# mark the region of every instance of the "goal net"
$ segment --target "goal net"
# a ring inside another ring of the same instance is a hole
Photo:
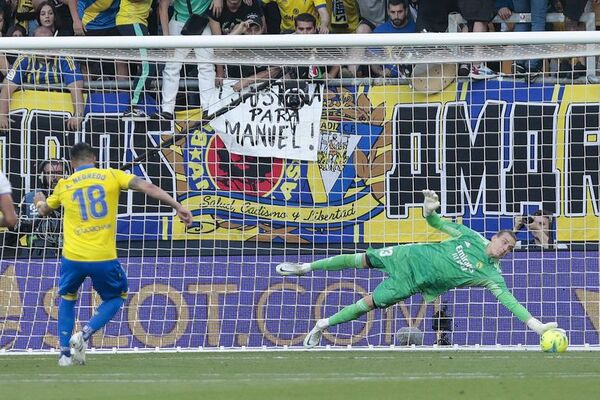
[[[10,180],[20,220],[16,228],[4,231],[0,272],[0,347],[12,352],[57,349],[58,282],[62,242],[60,212],[42,220],[33,209],[33,193],[49,193],[58,178],[69,174],[68,148],[81,140],[96,148],[99,167],[119,168],[154,182],[194,213],[193,227],[184,228],[170,208],[138,193],[123,193],[117,223],[118,258],[128,275],[129,295],[122,310],[91,341],[95,349],[193,349],[298,347],[316,320],[333,314],[376,288],[386,277],[378,270],[348,270],[282,278],[275,273],[275,266],[282,261],[303,262],[398,244],[435,242],[446,238],[427,225],[421,213],[422,190],[428,188],[440,193],[440,215],[470,228],[489,238],[500,229],[515,230],[519,242],[515,251],[500,262],[510,291],[534,316],[545,322],[555,321],[568,332],[571,345],[598,347],[600,322],[599,242],[600,238],[600,86],[595,75],[600,38],[595,32],[532,34],[449,34],[199,37],[93,38],[8,38],[0,43],[12,68],[7,72],[0,111],[0,167]],[[337,347],[388,347],[392,345],[534,346],[540,339],[484,289],[454,289],[430,304],[419,295],[326,331],[322,344]],[[76,330],[88,321],[100,301],[87,280],[80,289],[76,312]],[[511,62],[543,59],[543,70],[514,73]],[[556,69],[562,59],[587,65],[583,75]],[[493,72],[477,76],[484,66]]]

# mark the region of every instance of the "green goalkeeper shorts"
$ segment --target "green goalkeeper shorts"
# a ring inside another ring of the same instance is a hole
[[[379,308],[385,308],[403,300],[419,292],[417,285],[415,284],[409,260],[409,246],[395,246],[379,249],[375,249],[369,248],[366,253],[371,266],[385,272],[389,276],[376,287],[372,294],[375,306]]]

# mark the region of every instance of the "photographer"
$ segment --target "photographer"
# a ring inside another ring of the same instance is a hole
[[[48,197],[60,179],[66,176],[66,166],[64,160],[54,159],[42,161],[38,167],[38,177],[33,190],[25,194],[19,206],[20,212],[20,219],[17,228],[20,233],[27,233],[27,247],[29,247],[30,255],[35,257],[48,256],[58,256],[62,241],[61,213],[59,209],[55,211],[46,218],[40,218],[36,207],[34,203],[34,197],[37,193],[41,193],[46,197]]]
[[[553,220],[552,214],[544,210],[539,210],[529,216],[519,216],[515,217],[514,226],[513,230],[516,234],[520,230],[526,227],[530,234],[531,238],[528,242],[530,244],[539,246],[545,249],[551,248],[554,244],[554,237],[552,228]]]

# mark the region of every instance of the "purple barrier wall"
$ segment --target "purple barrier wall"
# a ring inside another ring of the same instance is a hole
[[[190,258],[132,258],[121,261],[129,276],[130,294],[124,308],[106,328],[104,335],[96,334],[93,347],[215,347],[300,345],[304,335],[317,318],[334,313],[343,306],[357,300],[362,292],[372,291],[384,276],[378,271],[315,273],[312,277],[282,278],[274,275],[274,266],[284,258],[279,256]],[[522,252],[504,261],[504,271],[507,283],[517,298],[537,317],[545,321],[555,320],[569,332],[571,344],[598,344],[598,334],[594,325],[598,323],[599,261],[597,252]],[[11,349],[41,349],[57,346],[57,299],[54,291],[58,281],[58,262],[2,262],[0,269],[0,346]],[[539,338],[499,304],[492,295],[480,289],[462,290],[448,292],[441,298],[454,318],[452,342],[460,345],[537,344]],[[435,333],[431,328],[434,305],[424,306],[419,295],[402,304],[384,311],[378,310],[356,322],[344,324],[330,330],[322,344],[388,345],[394,341],[393,333],[409,322],[425,331],[425,345],[435,342]],[[91,295],[90,285],[87,281],[80,296],[78,319],[86,323],[92,312],[91,304],[99,300]]]

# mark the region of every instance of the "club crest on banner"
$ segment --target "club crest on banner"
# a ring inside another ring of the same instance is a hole
[[[237,240],[304,242],[351,238],[357,222],[366,221],[383,212],[381,200],[383,196],[383,175],[389,167],[374,165],[385,160],[381,157],[370,159],[369,154],[375,154],[389,144],[391,125],[387,127],[388,133],[384,134],[384,105],[373,108],[366,93],[355,93],[344,88],[322,93],[317,122],[307,113],[311,125],[317,129],[314,145],[314,161],[289,157],[272,157],[280,153],[271,149],[265,157],[259,150],[256,154],[239,154],[231,149],[231,134],[223,134],[211,126],[191,132],[187,153],[189,188],[185,204],[193,210],[198,210],[202,215],[204,229],[197,228],[197,232],[206,235],[208,227],[217,240],[222,236]],[[286,88],[284,100],[276,99],[277,107],[285,107],[294,104],[316,104],[316,94],[321,89],[312,89],[307,92]],[[297,120],[282,118],[284,124],[291,121],[299,126],[303,124],[303,115],[296,113]],[[261,98],[255,98],[247,106],[257,105]],[[227,121],[230,126],[240,120],[234,118]],[[373,180],[373,172],[380,174],[380,179]],[[283,111],[273,111],[271,115],[283,115]],[[248,144],[252,144],[250,138],[242,138]]]

